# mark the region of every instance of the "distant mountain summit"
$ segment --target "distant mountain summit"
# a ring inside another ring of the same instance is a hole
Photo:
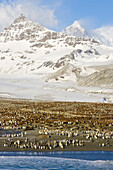
[[[90,37],[84,27],[82,26],[81,25],[79,21],[75,21],[72,25],[67,27],[67,28],[62,31],[62,33],[73,36],[84,38],[90,38]]]

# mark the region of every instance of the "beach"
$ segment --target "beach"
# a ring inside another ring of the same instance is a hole
[[[65,102],[43,102],[39,101],[17,100],[5,100],[1,99],[0,104],[0,151],[15,151],[13,152],[26,151],[46,152],[51,151],[113,151],[113,104],[107,103],[99,103]]]

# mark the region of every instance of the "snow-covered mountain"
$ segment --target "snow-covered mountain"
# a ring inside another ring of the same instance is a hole
[[[0,73],[10,74],[25,73],[53,72],[58,69],[67,64],[73,62],[71,63],[75,62],[75,57],[80,54],[80,51],[76,52],[76,54],[73,54],[73,50],[74,52],[78,44],[80,44],[84,46],[87,45],[88,49],[94,44],[98,44],[98,42],[90,40],[91,39],[78,38],[73,36],[69,36],[62,33],[58,33],[54,31],[50,30],[47,29],[42,26],[27,19],[25,16],[21,15],[19,18],[15,19],[15,21],[7,28],[1,33],[0,34],[0,47],[1,51],[0,52],[1,62],[0,69]],[[7,68],[3,66],[6,66],[7,63]]]
[[[113,72],[112,66],[113,58],[113,48],[102,44],[93,38],[91,40],[85,29],[81,27],[79,23],[75,22],[74,25],[76,28],[69,29],[69,32],[73,31],[74,36],[68,35],[66,31],[59,33],[48,29],[42,26],[27,19],[25,16],[21,15],[20,17],[16,19],[9,27],[4,29],[4,31],[0,33],[0,92],[0,96],[13,97],[19,97],[39,99],[48,100],[67,100],[94,101],[101,100],[101,98],[106,96],[112,98]],[[76,35],[78,31],[78,37]]]
[[[84,38],[88,38],[93,39],[93,38],[101,43],[105,45],[110,46],[112,47],[113,45],[113,26],[105,26],[94,30],[92,29],[93,30],[88,30],[84,27],[81,25],[80,21],[76,21],[71,25],[67,27],[67,28],[62,31],[62,33],[72,36],[80,37]]]
[[[62,33],[73,36],[84,38],[90,38],[90,36],[86,30],[80,23],[79,21],[75,21],[72,25],[63,30]]]

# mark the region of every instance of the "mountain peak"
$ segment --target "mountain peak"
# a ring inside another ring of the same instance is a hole
[[[18,41],[19,40],[29,40],[34,39],[39,36],[40,35],[38,35],[40,31],[45,31],[45,28],[39,24],[32,21],[28,19],[22,14],[17,18],[16,18],[12,24],[1,33],[0,34],[0,42],[4,42],[16,40]]]
[[[64,32],[62,33],[69,35],[79,37],[85,38],[89,38],[89,36],[87,32],[84,27],[83,27],[79,21],[74,21],[74,23],[70,26],[69,26],[61,32]]]
[[[84,29],[81,25],[79,21],[74,21],[74,23],[70,26],[73,26]]]
[[[14,23],[16,23],[28,21],[28,20],[22,13],[19,17],[14,20]]]

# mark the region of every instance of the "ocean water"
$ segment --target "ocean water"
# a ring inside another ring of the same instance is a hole
[[[76,151],[73,151],[69,152],[0,152],[0,170],[2,169],[13,170],[25,169],[26,170],[30,169],[49,170],[55,170],[53,169],[60,170],[68,170],[66,169],[73,170],[105,170],[113,170],[113,152],[97,151],[81,151],[83,152]]]

